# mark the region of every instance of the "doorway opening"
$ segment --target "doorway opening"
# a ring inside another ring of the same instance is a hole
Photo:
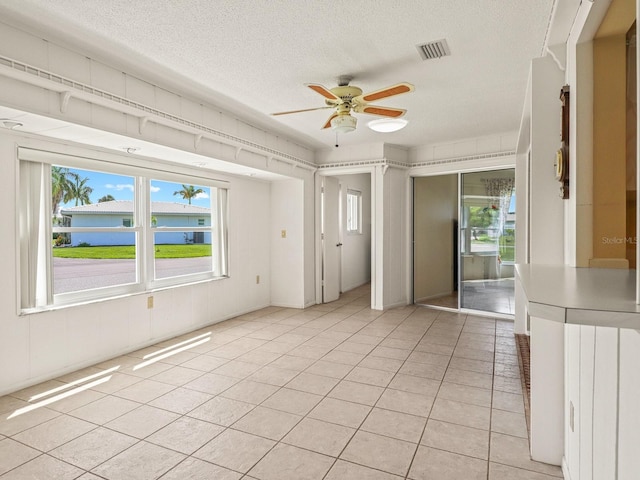
[[[507,169],[483,172],[461,173],[460,272],[460,308],[513,315],[514,311],[515,217],[515,169]]]
[[[326,303],[337,300],[342,292],[350,291],[371,282],[371,236],[372,232],[371,185],[371,173],[354,173],[348,174],[322,177],[321,200],[322,279],[322,302]]]
[[[432,307],[514,315],[515,209],[515,168],[498,170],[451,174],[413,178],[413,289],[414,303]]]

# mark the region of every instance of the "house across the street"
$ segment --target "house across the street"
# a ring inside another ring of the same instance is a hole
[[[160,230],[164,227],[184,227],[184,231],[173,231],[167,232],[155,231],[154,244],[211,244],[211,232],[193,231],[192,227],[211,227],[211,213],[209,208],[187,204],[171,202],[151,202],[151,212],[153,225]],[[129,200],[115,200],[111,201],[65,208],[60,211],[64,224],[71,227],[134,227],[133,210],[133,202]],[[119,245],[135,245],[135,232],[111,231],[104,232],[81,232],[71,234],[71,245],[88,244],[92,246]]]

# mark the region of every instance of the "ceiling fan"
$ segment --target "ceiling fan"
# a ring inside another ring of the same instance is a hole
[[[360,87],[349,85],[352,77],[348,76],[340,76],[338,80],[338,86],[330,89],[318,84],[306,84],[307,87],[324,97],[327,106],[275,113],[271,114],[275,116],[325,109],[331,109],[335,110],[323,125],[323,129],[330,128],[340,133],[348,133],[356,129],[357,119],[350,113],[362,113],[390,118],[399,118],[405,114],[406,110],[402,109],[369,104],[369,102],[379,100],[393,96],[414,91],[414,85],[407,83],[400,83],[365,94]]]

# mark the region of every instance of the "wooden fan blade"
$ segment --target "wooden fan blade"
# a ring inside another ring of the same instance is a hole
[[[317,84],[307,84],[305,85],[317,93],[318,93],[324,97],[329,100],[336,101],[342,103],[342,100],[327,88],[321,85]]]
[[[336,108],[332,106],[324,106],[326,107],[321,107],[305,109],[290,111],[281,112],[273,113],[270,115],[274,116],[291,114],[310,111],[326,109],[332,108]]]
[[[331,122],[334,118],[338,116],[338,113],[333,113],[328,119],[323,126],[322,129],[330,128],[331,126]]]
[[[409,93],[415,89],[413,85],[408,83],[401,83],[379,90],[358,96],[354,100],[361,103],[374,101],[405,93]]]
[[[362,113],[380,116],[397,118],[403,116],[407,110],[395,108],[385,107],[374,105],[363,105],[361,106],[357,106],[353,109],[358,113]]]

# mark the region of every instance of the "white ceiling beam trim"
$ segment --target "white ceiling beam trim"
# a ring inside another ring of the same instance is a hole
[[[0,56],[0,75],[53,91],[60,95],[60,107],[61,113],[65,112],[70,98],[75,98],[138,117],[140,123],[139,127],[141,134],[148,121],[200,136],[199,142],[203,136],[208,137],[239,149],[246,150],[267,157],[273,157],[286,163],[297,165],[306,170],[316,171],[317,165],[289,154],[208,127],[125,98],[26,64],[4,56]]]
[[[396,166],[400,168],[408,168],[412,165],[391,161],[389,161],[383,158],[384,159],[362,160],[347,162],[342,162],[326,164],[323,164],[318,167],[318,170],[324,170],[338,168],[347,168],[365,166],[377,166],[392,165]]]
[[[451,164],[488,159],[494,159],[515,156],[516,151],[507,151],[478,155],[435,160],[417,163],[407,163],[389,160],[385,159],[363,160],[348,162],[344,162],[325,164],[318,166],[319,171],[338,168],[349,168],[363,166],[381,166],[386,167],[391,166],[403,169],[414,169],[427,166],[446,164]]]
[[[409,165],[413,168],[436,165],[445,164],[459,163],[463,162],[487,159],[496,158],[500,158],[512,156],[515,156],[516,152],[514,151],[506,151],[504,152],[500,152],[485,154],[470,156],[460,157],[456,157],[445,159],[432,160],[424,162],[416,163]]]

